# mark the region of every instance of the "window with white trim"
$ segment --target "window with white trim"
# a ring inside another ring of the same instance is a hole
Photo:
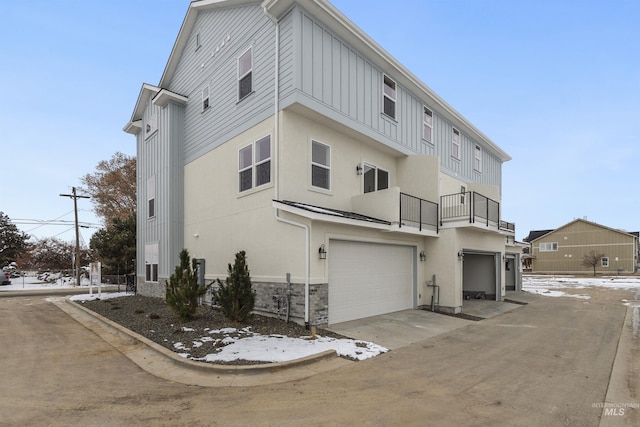
[[[423,139],[428,142],[432,142],[433,115],[432,111],[425,106],[423,106]]]
[[[389,78],[388,76],[384,75],[383,80],[383,110],[384,114],[394,119],[396,118],[396,82]]]
[[[147,207],[148,209],[147,214],[147,218],[155,218],[155,203],[156,187],[156,183],[155,176],[154,176],[147,179]]]
[[[271,182],[271,144],[270,135],[268,135],[244,147],[239,150],[239,161],[238,165],[239,181],[239,192],[243,192],[267,184]]]
[[[478,172],[482,172],[482,150],[480,146],[479,145],[475,145],[474,160],[474,170]]]
[[[238,100],[242,100],[244,98],[252,92],[252,70],[253,66],[252,53],[252,47],[249,47],[238,59]]]
[[[460,133],[457,129],[453,128],[451,146],[451,150],[452,156],[456,159],[460,159]]]
[[[602,257],[601,260],[601,266],[604,267],[609,267],[609,257]]]
[[[317,141],[311,141],[312,148],[311,163],[311,186],[327,190],[331,190],[331,150],[330,146]]]
[[[385,170],[369,164],[365,163],[364,166],[364,193],[368,193],[370,192],[377,191],[389,188],[389,172]]]
[[[539,244],[539,248],[540,252],[558,251],[558,243],[556,242],[547,242],[545,243],[541,243]]]
[[[209,84],[202,89],[201,97],[202,95],[202,111],[204,111],[208,109],[210,105],[210,95]]]
[[[158,282],[158,255],[159,247],[157,242],[153,244],[145,244],[145,281],[150,282]]]

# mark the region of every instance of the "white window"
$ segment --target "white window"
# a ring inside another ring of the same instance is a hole
[[[155,218],[155,206],[156,184],[155,176],[147,179],[147,197],[148,205],[147,203],[148,213],[147,218]]]
[[[270,183],[271,179],[271,157],[270,159],[271,145],[270,136],[268,135],[244,147],[239,150],[239,192],[241,192]]]
[[[377,191],[389,188],[389,175],[388,171],[384,170],[372,165],[365,163],[364,166],[364,193],[368,193],[370,192]]]
[[[210,105],[210,100],[209,87],[207,84],[202,90],[202,111],[204,111],[208,109]]]
[[[460,134],[458,130],[454,128],[453,128],[451,149],[452,157],[457,158],[455,159],[460,159]]]
[[[145,280],[148,282],[158,282],[158,242],[153,244],[145,244]]]
[[[609,267],[609,258],[607,257],[602,257],[601,260],[601,266],[604,267]]]
[[[429,142],[432,142],[433,114],[432,111],[425,106],[423,108],[423,139]]]
[[[548,242],[546,243],[541,243],[539,244],[539,248],[540,252],[557,251],[558,249],[558,243],[556,242]]]
[[[383,84],[383,112],[388,116],[394,119],[396,118],[396,83],[388,77],[389,76],[384,75]]]
[[[238,100],[242,100],[244,98],[252,92],[252,70],[253,66],[252,61],[252,49],[250,46],[238,59]]]
[[[480,146],[476,144],[475,148],[474,159],[474,170],[479,171],[477,172],[482,172],[482,150]]]
[[[316,141],[312,141],[311,176],[311,185],[314,187],[330,190],[331,188],[331,151],[330,146]]]

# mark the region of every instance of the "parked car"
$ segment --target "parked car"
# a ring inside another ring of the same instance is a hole
[[[10,277],[9,273],[2,271],[0,274],[0,285],[10,285],[11,283]]]

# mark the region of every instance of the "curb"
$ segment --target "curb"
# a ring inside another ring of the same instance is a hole
[[[166,379],[188,384],[206,386],[228,386],[232,385],[243,386],[279,383],[307,377],[323,371],[353,363],[339,357],[335,350],[327,350],[320,353],[289,361],[250,365],[222,365],[195,361],[183,358],[170,350],[94,312],[67,298],[62,301],[51,301],[71,317],[103,339],[147,372]],[[167,373],[167,367],[174,371]]]

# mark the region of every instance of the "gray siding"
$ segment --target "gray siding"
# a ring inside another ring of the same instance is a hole
[[[199,15],[168,89],[189,98],[185,113],[185,134],[184,161],[188,163],[258,123],[273,114],[274,84],[274,51],[275,29],[273,24],[257,5],[212,10]],[[238,102],[237,59],[248,47],[253,47],[252,94]],[[210,92],[210,108],[203,112],[201,104],[201,90],[208,85]],[[198,34],[201,42],[200,48],[196,49],[195,39]]]
[[[168,278],[177,263],[179,252],[183,246],[183,217],[184,205],[183,201],[184,165],[183,157],[184,107],[171,103],[162,108],[154,105],[149,101],[143,117],[143,126],[148,123],[153,115],[157,115],[158,131],[146,139],[144,130],[138,135],[137,172],[138,179],[137,204],[138,237],[137,250],[139,275],[145,276],[144,265],[145,245],[157,242],[159,247],[158,274],[160,278]],[[151,177],[155,178],[155,215],[152,219],[148,217],[148,197],[147,182]]]
[[[311,108],[329,115],[350,127],[361,131],[387,145],[401,147],[412,153],[440,156],[443,171],[453,174],[472,182],[501,186],[501,163],[499,159],[483,148],[483,161],[482,174],[474,171],[474,147],[480,141],[474,141],[459,128],[461,135],[461,161],[451,158],[451,135],[453,124],[438,114],[437,108],[406,89],[396,82],[396,120],[382,114],[383,80],[384,72],[303,9],[297,7],[285,19],[281,28],[281,88],[280,95],[285,108],[288,103],[301,102]],[[428,143],[422,139],[422,113],[424,104],[433,111],[433,142]],[[394,81],[396,76],[388,75]]]

